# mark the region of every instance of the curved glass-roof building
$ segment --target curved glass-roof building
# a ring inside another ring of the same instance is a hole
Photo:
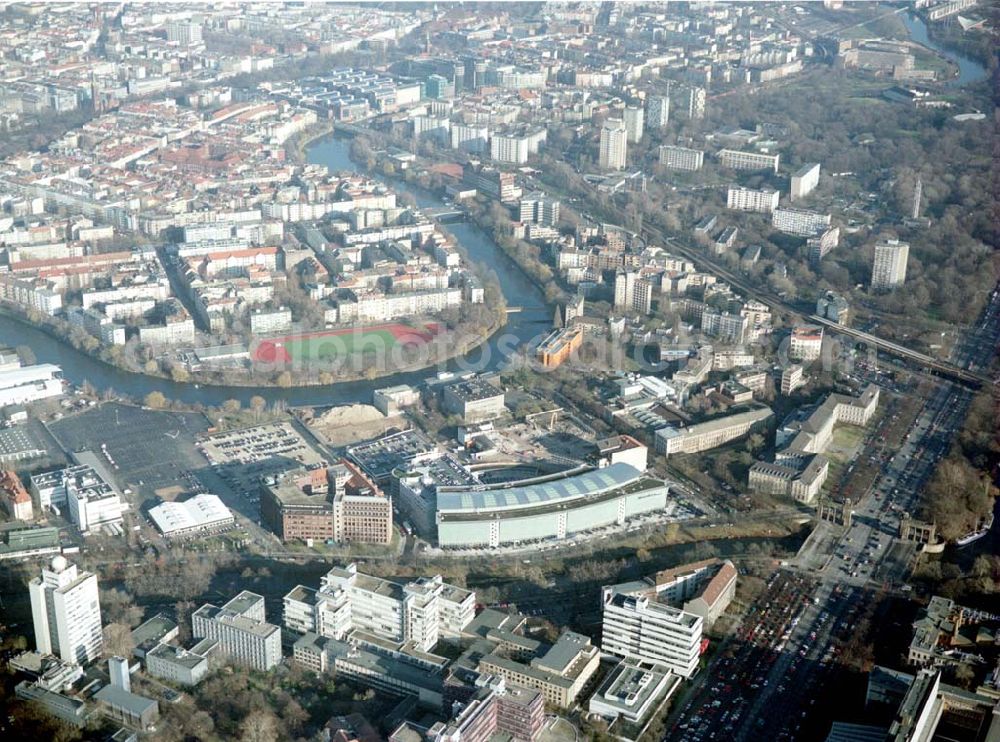
[[[518,486],[437,488],[436,514],[438,543],[440,547],[493,547],[566,537],[579,532],[624,521],[632,517],[665,508],[667,500],[667,485],[626,463],[615,463],[605,468],[592,470],[563,478]]]

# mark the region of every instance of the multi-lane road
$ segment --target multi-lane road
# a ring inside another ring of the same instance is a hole
[[[781,603],[782,622],[777,626],[771,621],[774,582],[746,619],[750,629],[744,628],[729,644],[736,644],[708,669],[709,677],[697,681],[692,695],[675,720],[667,738],[680,741],[774,739],[780,742],[799,739],[835,660],[837,644],[848,636],[858,613],[876,590],[899,588],[906,579],[915,546],[898,540],[901,517],[916,510],[922,489],[939,459],[947,453],[954,435],[964,420],[973,394],[966,386],[942,381],[926,398],[893,453],[886,459],[856,505],[849,529],[821,522],[797,558],[777,584],[790,586],[794,601]],[[981,317],[961,337],[951,352],[951,362],[958,368],[989,368],[1000,336],[1000,294],[995,290]],[[741,678],[751,678],[748,688],[740,686]],[[734,709],[728,714],[721,711],[723,704]],[[879,439],[877,435],[869,438],[869,445]],[[860,455],[873,455],[875,451],[863,451]],[[725,682],[731,675],[737,682]],[[798,581],[788,582],[795,573]]]

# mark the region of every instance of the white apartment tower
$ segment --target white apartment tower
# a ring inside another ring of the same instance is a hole
[[[811,192],[817,187],[821,168],[819,163],[810,163],[805,165],[797,171],[791,176],[790,193],[790,200],[795,201],[803,198]]]
[[[620,119],[608,119],[601,130],[599,158],[600,168],[604,170],[621,170],[625,168],[627,149],[627,134],[625,126]]]
[[[69,563],[62,555],[53,558],[50,566],[28,584],[37,649],[40,653],[54,655],[66,662],[84,664],[95,661],[101,656],[103,645],[102,627],[97,576],[89,572],[79,573],[76,566]]]
[[[644,109],[640,107],[630,107],[625,108],[624,115],[624,123],[628,141],[634,143],[638,143],[642,138],[644,130]]]
[[[699,87],[694,87],[689,90],[688,109],[688,116],[692,119],[699,119],[704,118],[706,105],[707,95],[705,88]]]
[[[872,271],[871,284],[872,290],[892,290],[905,282],[909,245],[896,239],[889,239],[876,244],[875,248]]]
[[[741,187],[730,186],[727,193],[727,207],[734,210],[749,211],[764,213],[770,213],[778,207],[779,197],[778,191],[766,188],[759,190]]]
[[[661,129],[667,127],[669,122],[670,106],[670,97],[665,95],[663,96],[653,96],[648,99],[646,109],[646,117],[649,128]]]

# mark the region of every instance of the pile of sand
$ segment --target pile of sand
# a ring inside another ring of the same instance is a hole
[[[310,429],[326,440],[331,446],[342,446],[380,435],[384,430],[388,418],[373,406],[364,404],[354,404],[335,407],[314,418],[309,424]]]

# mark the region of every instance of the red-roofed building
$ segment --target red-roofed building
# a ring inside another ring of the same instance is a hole
[[[14,519],[28,521],[33,520],[33,510],[31,497],[16,474],[9,470],[0,471],[0,496],[4,508]]]

